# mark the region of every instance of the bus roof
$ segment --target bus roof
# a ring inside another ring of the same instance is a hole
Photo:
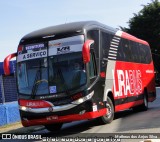
[[[34,38],[34,39],[37,38],[42,38],[53,37],[55,36],[53,35],[66,33],[71,34],[78,33],[82,33],[85,31],[83,30],[91,27],[91,26],[104,28],[109,31],[114,33],[118,30],[113,28],[112,28],[108,26],[102,24],[96,21],[84,21],[80,22],[76,22],[63,24],[49,27],[45,28],[35,31],[32,32],[26,35],[21,39],[26,40]]]
[[[84,34],[84,31],[88,29],[95,28],[101,28],[105,30],[105,31],[112,32],[114,34],[119,30],[114,28],[113,28],[103,24],[96,21],[83,21],[79,22],[75,22],[69,23],[58,25],[48,27],[38,30],[32,32],[24,36],[21,41],[22,42],[26,40],[26,41],[31,39],[43,39],[52,37],[59,38],[59,34],[61,37],[73,35],[80,33],[78,34]],[[122,33],[121,37],[124,38],[137,42],[147,45],[149,44],[145,41],[137,38],[129,34],[122,31]]]

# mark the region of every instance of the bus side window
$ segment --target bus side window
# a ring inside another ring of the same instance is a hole
[[[92,46],[93,50],[94,48],[96,58],[99,58],[99,30],[98,30],[94,29],[96,30],[91,30],[87,32],[87,39],[89,39],[94,40],[94,44]]]
[[[146,54],[146,63],[149,64],[150,63],[152,59],[150,51],[150,47],[146,45],[143,46],[145,46]]]
[[[117,60],[121,61],[125,61],[125,54],[123,52],[123,47],[122,40],[121,38],[118,49]]]
[[[97,73],[96,67],[95,58],[94,52],[91,52],[90,55],[89,70],[89,75],[90,79],[92,79],[96,77]]]
[[[101,47],[102,51],[101,49],[102,54],[101,52],[102,56],[102,57],[107,58],[108,58],[109,49],[110,47],[111,41],[113,37],[114,36],[108,33],[102,32],[101,33]]]
[[[125,61],[130,62],[131,62],[132,56],[131,58],[132,54],[131,51],[131,47],[129,43],[129,40],[125,39],[121,39],[123,40],[122,45],[123,43],[122,47],[123,45],[122,49],[123,47],[123,52],[125,57]]]
[[[134,57],[134,58],[133,62],[138,63],[139,63],[139,50],[138,43],[131,41],[132,49],[132,54]]]
[[[140,42],[139,45],[139,53],[140,59],[140,63],[145,63],[145,49],[144,49],[142,44]]]

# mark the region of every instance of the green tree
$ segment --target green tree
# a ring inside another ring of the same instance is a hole
[[[143,5],[143,6],[142,10],[137,13],[139,14],[134,14],[134,17],[130,19],[128,23],[129,23],[129,28],[120,28],[123,30],[139,38],[147,41],[150,45],[152,51],[154,62],[158,69],[160,73],[160,57],[158,57],[159,59],[158,64],[156,64],[157,59],[156,55],[160,56],[160,2],[157,0],[152,0],[151,3],[146,4],[148,5]]]

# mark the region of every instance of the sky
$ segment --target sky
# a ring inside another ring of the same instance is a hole
[[[8,55],[12,53],[16,52],[18,44],[21,38],[25,35],[33,31],[50,26],[67,23],[79,21],[85,21],[92,20],[100,22],[114,28],[119,28],[119,26],[128,27],[128,23],[129,19],[133,17],[133,13],[137,13],[144,7],[141,5],[146,5],[152,1],[150,0],[42,0],[4,0],[0,0],[0,56],[0,62],[3,62],[4,58]]]

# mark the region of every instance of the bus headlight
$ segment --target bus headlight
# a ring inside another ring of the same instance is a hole
[[[91,99],[94,94],[94,91],[91,92],[91,93],[86,96],[82,98],[80,98],[77,100],[72,102],[72,104],[73,104],[77,105],[82,103],[90,99]]]
[[[83,97],[82,99],[81,97],[80,100],[79,98],[77,102],[79,103],[83,103],[84,101]]]
[[[28,108],[24,106],[20,106],[20,109],[24,111],[28,110],[26,109]]]

